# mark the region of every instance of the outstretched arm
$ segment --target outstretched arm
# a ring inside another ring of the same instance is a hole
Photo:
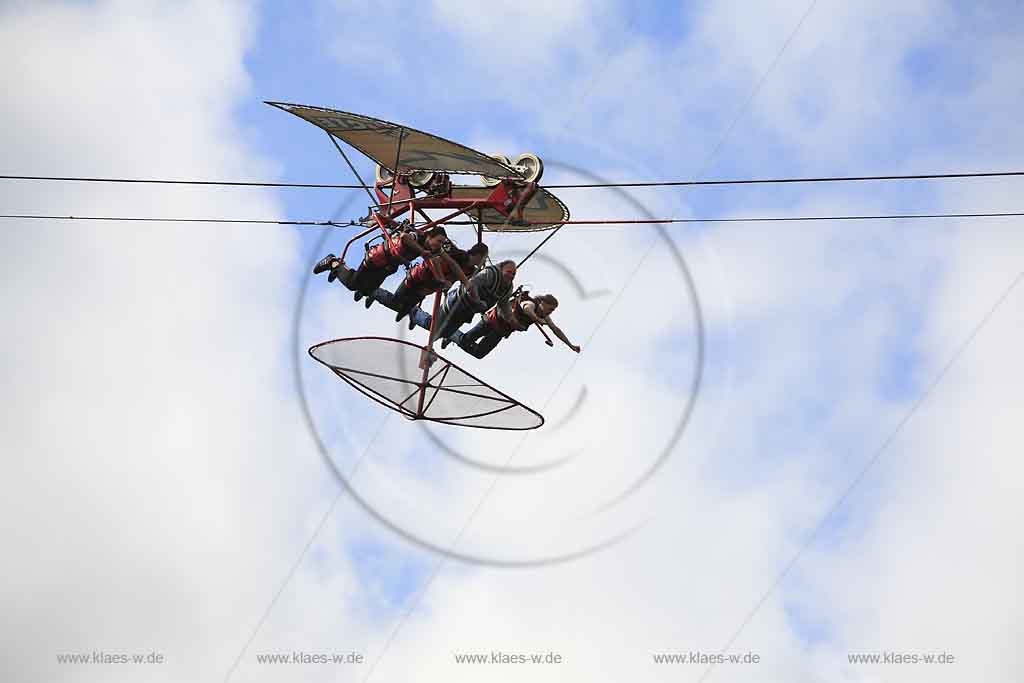
[[[581,349],[578,345],[574,345],[557,325],[551,320],[550,315],[547,318],[543,319],[545,324],[549,326],[554,334],[567,346],[575,352],[580,353]]]

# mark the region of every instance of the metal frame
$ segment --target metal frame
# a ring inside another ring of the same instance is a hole
[[[365,396],[411,420],[421,420],[454,426],[507,431],[527,431],[541,427],[545,421],[541,414],[482,380],[449,360],[433,353],[430,347],[394,338],[374,336],[340,338],[322,342],[309,348],[308,353],[315,360],[331,370],[337,376]],[[385,375],[370,371],[332,365],[316,356],[315,351],[322,347],[337,343],[369,340],[401,344],[418,350],[423,354],[433,354],[435,361],[441,361],[446,365],[430,375],[431,362],[424,369],[419,382],[410,379]],[[427,412],[438,394],[443,391],[478,397],[492,402],[508,404],[493,409],[453,416],[447,415],[437,418],[428,416]],[[529,427],[506,427],[482,424],[467,424],[462,422],[502,412],[519,407],[537,418],[537,424]],[[392,381],[407,385],[411,392],[404,400],[399,401],[388,397],[358,381],[358,375],[364,375]],[[475,381],[482,386],[493,392],[498,396],[486,396],[443,386],[443,382],[452,368]],[[418,405],[415,411],[405,405],[419,393]],[[433,395],[427,400],[428,390],[433,390]],[[440,382],[433,381],[440,376]]]
[[[408,212],[413,222],[417,213],[427,221],[413,228],[422,233],[436,226],[444,224],[463,214],[475,211],[478,217],[484,209],[492,209],[507,217],[522,220],[525,207],[538,189],[538,184],[504,179],[483,199],[456,198],[452,196],[452,186],[447,175],[438,174],[445,189],[444,194],[415,197],[415,190],[409,183],[408,174],[396,174],[390,182],[376,182],[374,188],[379,203],[371,207],[371,216],[375,225],[353,236],[346,244],[339,259],[344,262],[348,249],[352,244],[377,230],[387,239],[388,229],[398,224],[396,220]],[[452,211],[441,218],[432,220],[422,212],[427,209],[447,209]],[[477,233],[478,242],[482,241],[483,224],[478,224]],[[389,185],[390,193],[383,191]]]
[[[370,212],[363,224],[369,226],[346,242],[339,260],[343,263],[352,244],[376,231],[386,240],[392,239],[390,231],[398,225],[397,219],[409,212],[409,226],[420,234],[464,214],[475,212],[477,244],[483,242],[484,212],[489,210],[505,218],[503,229],[510,224],[539,225],[524,221],[524,210],[540,190],[542,202],[549,196],[562,208],[562,221],[567,220],[568,212],[564,204],[533,181],[527,181],[520,175],[520,171],[469,148],[423,132],[371,118],[323,108],[275,102],[267,103],[301,117],[322,128],[371,199]],[[341,379],[364,395],[412,420],[422,420],[474,428],[521,431],[539,428],[544,424],[543,416],[434,352],[435,332],[438,322],[442,291],[435,292],[427,345],[423,346],[392,338],[370,336],[342,338],[321,342],[308,349],[310,356],[330,369]],[[455,197],[451,174],[478,172],[458,169],[414,168],[402,162],[402,150],[407,131],[439,141],[486,160],[509,173],[498,177],[500,181],[482,196]],[[338,142],[347,142],[382,166],[386,163],[355,144],[340,137],[316,118],[297,113],[297,108],[347,116],[372,130],[378,128],[397,131],[398,141],[389,179],[375,181],[372,194]],[[315,350],[330,344],[359,340],[389,341],[420,349],[420,382],[348,368],[336,367],[316,357]],[[441,390],[508,404],[489,411],[461,416],[428,417],[427,413]],[[513,409],[518,406],[537,418],[537,424],[529,427],[506,427],[470,424],[464,422]],[[415,390],[399,402],[362,383],[354,375],[375,376],[382,379],[400,382]],[[500,399],[442,386],[452,367],[502,398]],[[413,172],[431,170],[435,177],[422,187],[414,187],[409,180]],[[451,211],[442,218],[433,220],[424,212],[429,209]],[[417,407],[413,412],[405,405],[418,394]],[[445,365],[431,376],[431,368],[438,359]],[[416,226],[417,213],[425,222]],[[428,388],[434,392],[427,401]]]

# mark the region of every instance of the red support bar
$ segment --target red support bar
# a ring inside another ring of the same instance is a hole
[[[537,183],[516,184],[506,181],[501,182],[484,198],[451,198],[451,184],[447,184],[448,196],[415,197],[415,190],[409,185],[407,176],[396,174],[390,183],[378,182],[373,186],[379,203],[371,205],[372,215],[377,225],[358,234],[347,242],[341,256],[343,262],[352,243],[379,229],[386,238],[388,229],[397,218],[409,211],[413,225],[417,211],[426,222],[415,228],[420,232],[448,222],[459,215],[477,209],[477,241],[482,242],[482,209],[492,209],[505,216],[514,215],[521,219],[523,209],[538,188]],[[423,209],[455,209],[452,213],[433,221],[424,213]],[[390,194],[385,194],[383,187],[390,184]]]
[[[349,240],[346,244],[339,259],[343,263],[345,262],[345,258],[348,249],[352,243],[378,229],[379,228],[375,226],[368,229],[358,234]]]
[[[471,210],[476,206],[475,202],[469,205],[443,217],[425,224],[418,229],[421,233],[422,232],[436,226],[447,222],[453,218],[458,216]]]
[[[439,315],[439,309],[442,292],[438,290],[435,294],[432,312],[431,325],[429,333],[427,345],[421,355],[420,366],[423,372],[420,384],[420,394],[417,411],[417,417],[422,417],[426,391],[428,373],[431,366],[431,359],[434,337],[434,333]]]
[[[536,192],[538,187],[536,183],[526,183],[519,192],[517,186],[507,186],[503,183],[493,188],[486,197],[466,198],[454,198],[450,196],[432,196],[415,198],[408,194],[408,187],[403,184],[402,190],[392,203],[388,196],[382,193],[378,184],[378,204],[371,205],[371,209],[385,209],[392,206],[390,217],[394,218],[409,210],[409,206],[403,203],[408,199],[415,210],[428,209],[445,209],[462,208],[472,203],[485,208],[491,208],[506,216],[526,205]]]

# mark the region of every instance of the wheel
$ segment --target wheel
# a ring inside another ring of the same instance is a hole
[[[376,167],[376,178],[379,183],[389,183],[392,181],[393,175],[390,170],[378,164]]]
[[[535,182],[539,181],[543,174],[544,168],[543,163],[537,155],[530,153],[523,153],[516,158],[514,166],[519,167],[524,167],[524,180],[528,182]]]
[[[493,187],[498,185],[501,181],[501,179],[482,176],[484,185],[488,187]],[[507,166],[511,166],[512,164],[508,156],[500,154],[491,155],[491,157]]]
[[[409,182],[412,187],[420,188],[426,186],[434,179],[435,175],[434,171],[417,171],[410,174],[409,178]]]

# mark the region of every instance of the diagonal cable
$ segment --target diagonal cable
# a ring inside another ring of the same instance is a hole
[[[229,681],[240,664],[243,657],[268,618],[279,599],[301,565],[313,544],[328,520],[332,515],[346,489],[342,488],[338,492],[323,515],[298,556],[292,564],[284,579],[276,591],[224,677],[224,683]],[[366,456],[389,420],[391,413],[387,413],[354,465],[349,477],[350,481],[354,478]],[[339,205],[335,212],[335,218],[345,211],[354,195],[350,194]],[[295,372],[300,374],[299,365],[295,365]],[[296,324],[292,332],[297,335],[297,319]]]
[[[399,631],[426,594],[448,559],[443,556],[425,583],[423,590],[419,592],[393,630],[381,651],[363,679],[364,683],[369,680],[378,665],[396,638]],[[705,167],[709,164],[733,129],[744,111],[753,100],[804,22],[818,1],[814,0],[786,41],[778,54],[751,94],[746,100],[707,161]],[[494,477],[490,486],[481,498],[454,540],[451,547],[455,547],[501,478],[500,473]],[[588,344],[600,330],[605,320],[626,287],[636,274],[651,251],[650,247],[632,273],[624,286],[588,339]],[[578,361],[578,354],[574,359],[554,390],[545,402],[542,412],[554,397]],[[506,467],[527,439],[523,438],[506,461]]]
[[[918,397],[890,435],[881,444],[835,502],[827,511],[801,546],[750,611],[719,652],[724,653],[731,647],[767,600],[779,586],[817,537],[828,522],[850,497],[852,493],[891,445],[968,348],[978,336],[1004,302],[1024,278],[1024,269],[1013,280],[957,349],[924,392]],[[697,683],[705,681],[714,669],[715,664],[711,663]]]
[[[344,494],[345,489],[340,489],[323,515],[279,586],[223,679],[225,683],[229,681],[240,664],[243,657],[260,631],[282,595],[306,557],[314,542],[333,513]],[[365,458],[388,422],[392,414],[388,412],[378,426],[373,435],[354,464],[348,480],[353,480]]]

